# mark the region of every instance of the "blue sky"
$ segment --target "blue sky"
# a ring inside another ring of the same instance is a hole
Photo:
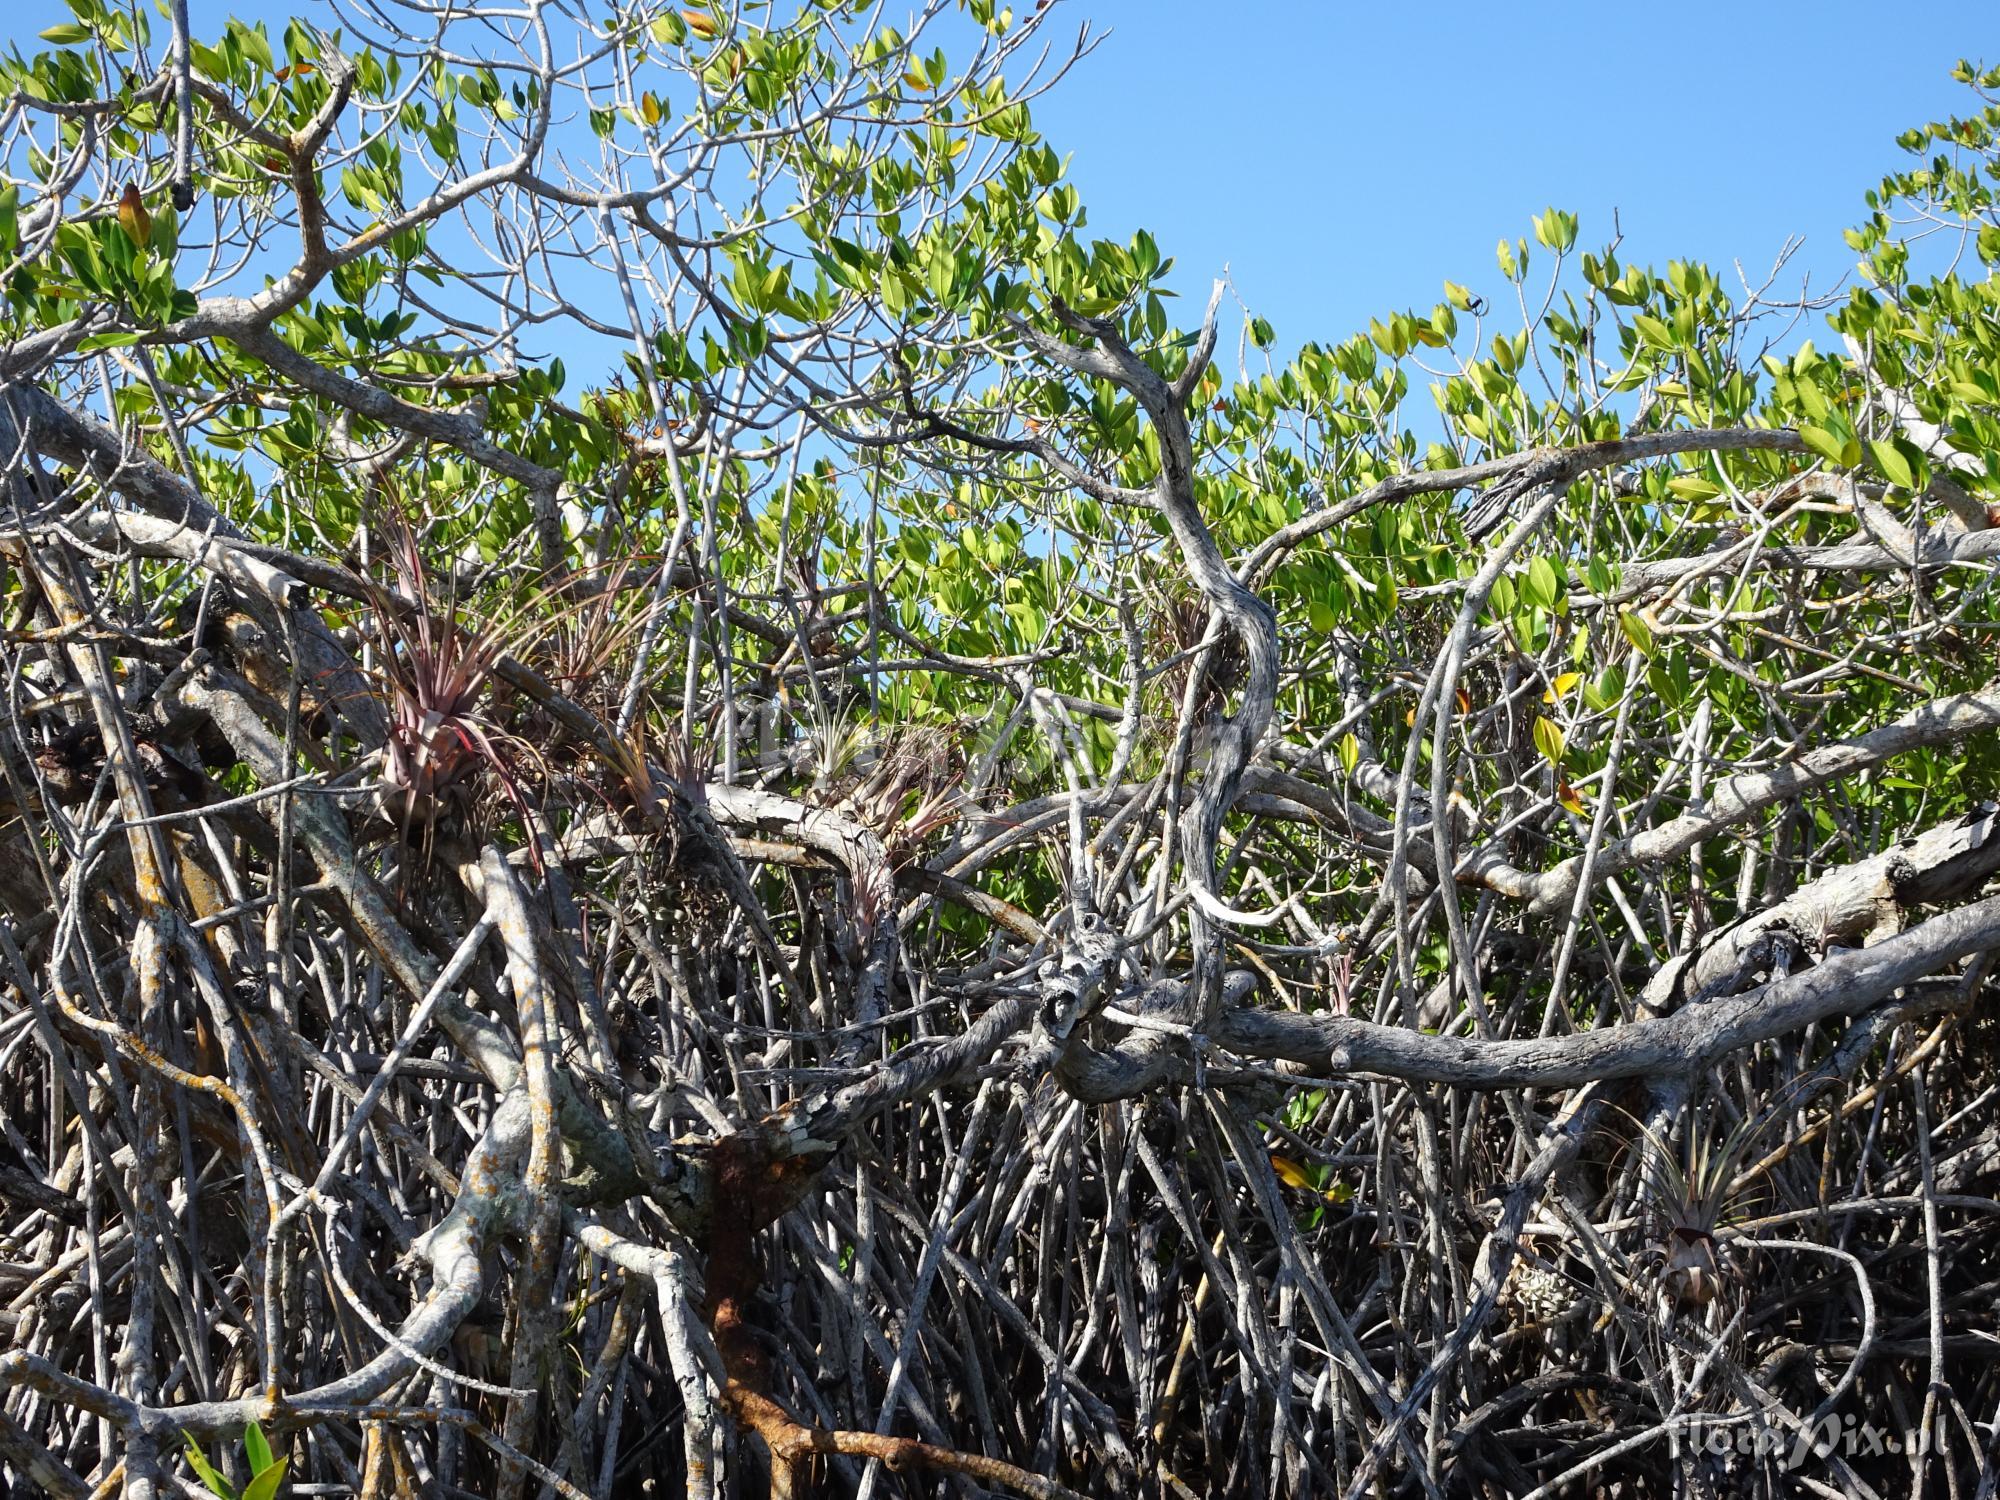
[[[1929,0],[1899,9],[1864,0],[1677,0],[1670,4],[1408,0],[1370,5],[1291,0],[1059,0],[1050,34],[1108,30],[1099,48],[1035,105],[1037,126],[1071,161],[1095,234],[1124,238],[1144,226],[1177,261],[1173,283],[1194,306],[1226,266],[1246,307],[1276,324],[1281,348],[1346,337],[1386,311],[1434,304],[1447,276],[1489,296],[1506,290],[1493,261],[1497,238],[1530,234],[1529,216],[1552,204],[1581,214],[1580,249],[1602,245],[1619,211],[1626,261],[1707,260],[1734,290],[1733,261],[1760,283],[1789,235],[1806,237],[1783,285],[1830,289],[1852,264],[1839,232],[1863,215],[1862,193],[1905,158],[1892,139],[1908,126],[1966,108],[1972,96],[1947,76],[1957,57],[2000,63],[2000,8],[1991,0]],[[192,0],[196,34],[212,36],[228,13],[267,19],[321,8],[310,0]],[[40,27],[69,18],[62,0],[24,0],[8,29],[28,48]]]
[[[1317,0],[1071,0],[1057,15],[1093,18],[1112,34],[1037,110],[1037,126],[1065,151],[1098,236],[1148,227],[1177,262],[1174,279],[1184,298],[1197,299],[1226,264],[1247,307],[1278,325],[1281,346],[1343,338],[1386,310],[1433,305],[1447,276],[1490,295],[1507,290],[1494,265],[1498,237],[1531,235],[1529,216],[1551,204],[1581,214],[1580,249],[1603,243],[1619,211],[1628,262],[1705,259],[1735,288],[1733,260],[1760,283],[1789,234],[1807,237],[1789,281],[1810,270],[1814,288],[1831,287],[1853,261],[1839,234],[1865,214],[1862,193],[1907,159],[1892,139],[1909,126],[1968,108],[1974,96],[1947,76],[1959,56],[2000,63],[2000,5],[1941,0],[1897,7],[1848,0],[1633,3],[1321,3]]]

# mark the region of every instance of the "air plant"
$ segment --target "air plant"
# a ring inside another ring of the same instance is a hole
[[[669,722],[653,748],[648,714],[643,706],[622,738],[617,741],[608,763],[618,779],[618,784],[644,823],[650,826],[659,824],[665,815],[660,796],[660,778],[691,802],[701,799],[716,764],[712,739],[699,738],[690,741],[677,722]]]
[[[644,825],[658,825],[663,815],[658,789],[647,752],[647,715],[642,712],[635,716],[625,735],[614,742],[607,763],[617,779],[618,788],[623,791]]]
[[[956,824],[970,814],[983,811],[956,787],[931,786],[926,788],[903,812],[901,819],[886,837],[899,867],[915,857],[918,845],[933,832]]]
[[[540,643],[544,674],[572,699],[610,719],[615,715],[623,685],[621,674],[610,670],[628,660],[627,647],[672,603],[672,596],[659,591],[651,578],[633,578],[634,560],[627,558],[569,575],[565,585],[574,593],[573,607],[556,612],[549,622],[547,639]],[[636,598],[644,603],[637,609],[620,608]]]
[[[383,769],[384,808],[396,817],[405,839],[419,822],[429,834],[443,808],[460,795],[474,773],[489,769],[526,822],[529,808],[506,747],[523,743],[500,727],[491,710],[491,692],[500,660],[528,649],[549,627],[546,621],[525,621],[523,608],[502,611],[491,623],[473,630],[464,621],[454,585],[439,598],[411,525],[394,513],[381,529],[390,540],[389,561],[396,588],[369,583],[369,601],[381,649],[376,665],[388,698],[389,730]]]
[[[814,791],[823,792],[854,770],[866,757],[875,744],[875,730],[851,701],[830,705],[817,692],[806,699],[799,719],[804,730]]]
[[[1644,1182],[1649,1212],[1658,1240],[1659,1275],[1665,1290],[1674,1303],[1704,1306],[1714,1301],[1734,1269],[1717,1233],[1740,1212],[1749,1188],[1738,1179],[1749,1150],[1779,1114],[1775,1111],[1741,1120],[1717,1143],[1704,1125],[1690,1125],[1680,1150],[1643,1123],[1634,1121],[1650,1149]]]
[[[882,837],[899,863],[914,854],[916,846],[931,832],[959,821],[973,805],[958,784],[964,768],[947,733],[936,729],[906,728],[878,740],[871,738],[868,748],[874,752],[859,780],[843,795],[842,802]]]
[[[678,722],[670,720],[660,737],[658,766],[669,782],[691,798],[700,798],[707,782],[714,776],[716,764],[714,724],[711,718],[708,735],[692,738]],[[712,712],[718,716],[722,709],[718,704]]]
[[[1332,961],[1328,968],[1331,985],[1331,1010],[1334,1015],[1347,1016],[1351,1010],[1354,966],[1354,955],[1351,949],[1343,949]]]
[[[801,757],[792,763],[799,774],[810,776],[810,793],[825,804],[846,810],[882,837],[894,863],[906,862],[926,835],[960,820],[973,804],[960,788],[965,763],[945,730],[906,727],[883,734],[856,701],[830,702],[817,692],[806,699],[798,716],[803,733]]]
[[[1185,590],[1169,597],[1153,620],[1149,645],[1159,661],[1169,664],[1157,674],[1166,697],[1164,709],[1169,722],[1177,718],[1209,626],[1210,608],[1206,600]],[[1242,645],[1234,632],[1225,630],[1211,649],[1197,693],[1196,718],[1223,712],[1232,696],[1240,689],[1247,667]]]

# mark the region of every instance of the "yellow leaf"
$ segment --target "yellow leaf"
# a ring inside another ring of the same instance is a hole
[[[1315,1196],[1330,1204],[1344,1204],[1352,1199],[1354,1192],[1352,1186],[1336,1180],[1330,1183],[1323,1189],[1316,1185],[1312,1175],[1298,1163],[1273,1153],[1269,1159],[1275,1173],[1286,1186]]]
[[[119,203],[117,214],[120,225],[136,247],[144,248],[150,237],[152,221],[143,204],[138,187],[129,183],[124,190]]]
[[[657,125],[663,117],[664,111],[661,102],[653,92],[647,91],[642,96],[640,103],[640,112],[645,123],[649,126]]]
[[[913,67],[903,75],[904,81],[913,89],[921,92],[929,90],[930,84],[925,75]]]
[[[1317,1191],[1310,1177],[1300,1165],[1284,1157],[1273,1154],[1270,1158],[1271,1166],[1278,1177],[1288,1186],[1302,1191],[1313,1192]]]
[[[712,17],[699,11],[691,10],[683,10],[681,14],[689,29],[703,38],[713,38],[719,30],[718,22]]]
[[[1553,704],[1573,690],[1581,680],[1581,674],[1572,672],[1558,675],[1554,680],[1550,689],[1544,693],[1543,702]]]

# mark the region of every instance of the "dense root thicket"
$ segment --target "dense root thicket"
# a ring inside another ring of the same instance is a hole
[[[285,33],[160,47],[89,5],[56,62],[9,63],[8,309],[0,429],[5,674],[0,744],[0,1475],[20,1493],[474,1495],[1992,1495],[2000,1470],[2000,1137],[1991,955],[2000,950],[2000,686],[1992,666],[1995,285],[1946,266],[1920,283],[1888,207],[1857,235],[1876,287],[1841,304],[1844,357],[1770,346],[1773,303],[1682,264],[1659,276],[1573,251],[1574,220],[1537,220],[1557,280],[1489,344],[1471,292],[1270,372],[1217,370],[1223,288],[1188,335],[1166,326],[1152,241],[1087,246],[1021,101],[1036,28],[969,0],[872,33],[862,7],[810,6],[792,21],[646,7],[600,26],[549,6]],[[1887,184],[1881,198],[2000,257],[1985,189],[1998,114],[1925,135],[1972,162]],[[631,349],[622,376],[569,405],[533,341],[554,324]],[[1418,354],[1439,360],[1437,413],[1400,413]]]

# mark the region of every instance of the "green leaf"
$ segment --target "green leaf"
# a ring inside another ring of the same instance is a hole
[[[1798,429],[1799,437],[1811,449],[1835,464],[1841,464],[1845,448],[1845,440],[1825,428],[1812,424],[1802,424]]]
[[[254,28],[239,22],[231,22],[231,31],[245,55],[260,65],[266,73],[275,71],[276,63],[269,42],[260,25]]]
[[[288,1467],[289,1459],[280,1459],[268,1467],[261,1469],[242,1493],[241,1500],[274,1500],[284,1480]]]
[[[87,337],[78,344],[76,353],[85,354],[104,349],[130,346],[139,342],[144,335],[138,331],[101,333]]]
[[[1350,732],[1343,736],[1338,745],[1337,751],[1343,770],[1351,777],[1358,766],[1360,755],[1360,746],[1357,736]]]
[[[259,1425],[252,1423],[246,1426],[244,1434],[245,1451],[253,1474],[260,1474],[274,1463],[274,1454]]]
[[[1892,440],[1871,440],[1869,447],[1877,465],[1892,483],[1904,489],[1915,489],[1917,485],[1916,469],[1898,443]]]
[[[1538,717],[1533,728],[1533,739],[1537,748],[1551,764],[1561,765],[1566,748],[1566,739],[1561,729],[1553,720],[1546,717]]]
[[[1668,325],[1658,318],[1645,314],[1635,314],[1632,320],[1634,327],[1644,341],[1651,346],[1662,351],[1671,351],[1677,347],[1677,340]]]
[[[1550,207],[1545,214],[1532,216],[1532,223],[1537,240],[1546,247],[1559,253],[1567,251],[1574,243],[1577,225],[1575,216]]]
[[[1654,639],[1650,625],[1642,615],[1632,610],[1622,610],[1618,616],[1621,630],[1633,647],[1644,656],[1651,657],[1655,648]]]
[[[91,34],[89,28],[75,23],[64,23],[47,28],[39,33],[40,39],[56,45],[71,45],[87,41]]]
[[[185,1438],[184,1456],[189,1465],[208,1488],[223,1500],[236,1500],[235,1491],[207,1459],[191,1437]]]
[[[881,294],[883,305],[892,316],[899,318],[909,306],[911,299],[902,273],[891,266],[885,266],[881,282]]]
[[[1547,558],[1538,556],[1531,561],[1522,585],[1521,593],[1526,602],[1546,610],[1554,609],[1561,592],[1561,582],[1553,565]]]
[[[1594,712],[1600,712],[1619,702],[1624,691],[1622,672],[1616,666],[1607,669],[1582,689],[1585,706]]]

